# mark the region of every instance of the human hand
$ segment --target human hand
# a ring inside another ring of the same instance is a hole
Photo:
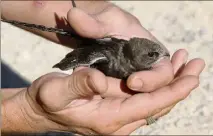
[[[141,37],[149,39],[158,42],[155,37],[150,34],[140,23],[137,18],[127,12],[112,4],[106,5],[99,5],[101,10],[97,10],[89,11],[91,10],[84,11],[78,8],[72,8],[68,13],[67,17],[68,21],[73,29],[80,35],[84,37],[95,38],[102,38],[108,36],[113,36],[121,38],[128,39],[132,37]],[[166,85],[173,80],[174,76],[176,70],[173,67],[182,65],[187,59],[187,52],[184,50],[180,50],[179,53],[180,58],[176,58],[173,60],[178,60],[172,62],[168,59],[162,61],[156,65],[155,65],[153,69],[149,71],[142,71],[136,72],[131,75],[130,76],[127,81],[127,86],[131,89],[135,91],[142,92],[150,92],[155,90]]]
[[[149,93],[140,93],[132,95],[126,94],[120,84],[113,84],[110,77],[106,77],[104,74],[97,70],[88,68],[77,68],[72,75],[68,75],[59,73],[53,73],[45,75],[32,83],[28,90],[22,91],[21,96],[17,95],[19,98],[17,103],[22,103],[20,107],[27,118],[28,123],[32,127],[28,130],[33,132],[38,131],[69,131],[87,135],[92,134],[98,134],[127,135],[129,134],[139,127],[146,124],[146,118],[152,116],[156,119],[168,113],[172,105],[186,98],[192,90],[196,88],[199,84],[199,75],[204,67],[204,62],[200,59],[195,59],[187,63],[183,70],[178,74],[173,82],[168,85]],[[23,99],[26,99],[27,103],[23,104]],[[27,107],[22,105],[31,105]],[[178,53],[174,54],[178,56]],[[115,97],[117,96],[123,96],[121,97]]]
[[[94,83],[98,86],[101,85],[100,88],[93,89],[94,86],[90,87],[82,78],[92,73],[92,77],[103,75],[99,71],[88,69],[81,69],[70,76],[54,73],[43,77],[34,82],[28,91],[22,91],[23,98],[27,97],[27,100],[35,113],[31,115],[27,114],[30,117],[35,115],[37,117],[27,120],[32,124],[31,128],[35,131],[44,130],[54,130],[75,131],[79,133],[90,134],[90,133],[111,134],[128,134],[138,127],[147,123],[144,119],[152,115],[157,118],[169,111],[168,106],[172,105],[180,100],[184,99],[192,89],[196,87],[199,73],[202,71],[203,65],[203,61],[199,60],[194,60],[190,62],[170,85],[163,87],[162,86],[167,85],[173,78],[174,73],[176,73],[176,68],[183,64],[183,59],[178,55],[173,59],[172,64],[167,62],[162,63],[159,67],[156,66],[153,71],[147,71],[135,73],[133,75],[138,75],[143,80],[143,87],[139,89],[132,89],[141,92],[146,92],[155,91],[148,94],[140,94],[130,95],[123,92],[119,85],[120,80],[116,80],[116,82],[111,83],[114,79],[109,77],[96,79]],[[120,23],[129,24],[124,27],[118,27],[119,23],[115,25],[118,21],[113,23],[114,28],[110,25],[112,22],[105,26],[110,26],[109,33],[100,33],[103,25],[97,21],[90,20],[88,24],[93,24],[101,26],[99,27],[92,27],[95,28],[89,31],[89,26],[85,29],[80,30],[81,35],[84,35],[88,37],[97,38],[108,35],[123,35],[124,37],[133,36],[152,38],[152,35],[141,33],[146,31],[141,27],[142,30],[139,32],[139,27],[130,27],[137,19],[134,21],[124,14],[122,18],[127,18],[130,22],[127,23],[120,21]],[[71,14],[70,19],[74,17],[74,21],[79,18],[75,15],[79,12],[71,11],[68,13]],[[131,88],[130,82],[135,78],[131,75],[127,85]],[[75,99],[82,96],[88,96],[83,99]],[[121,96],[123,97],[111,98],[107,96]],[[67,82],[74,85],[70,87],[66,84]],[[101,104],[103,106],[97,107],[96,102]],[[130,34],[126,28],[131,28],[131,32]],[[89,20],[81,20],[82,24]],[[92,109],[98,109],[89,114]],[[108,12],[102,12],[108,14],[110,10],[105,10]],[[77,25],[73,28],[79,29]],[[163,70],[163,66],[168,69]],[[70,21],[72,25],[76,24]],[[106,91],[103,85],[106,85]],[[87,108],[88,112],[84,113]],[[174,66],[174,70],[170,68]],[[186,82],[188,86],[184,86]],[[101,113],[98,115],[93,113]],[[103,118],[103,121],[98,120]],[[116,32],[114,30],[116,25]],[[107,83],[103,84],[105,80]],[[151,80],[148,78],[153,77]],[[89,19],[88,17],[83,19]],[[106,32],[103,28],[103,32]],[[87,30],[84,32],[81,30]],[[153,83],[158,83],[154,85]],[[162,108],[163,110],[159,112]],[[25,110],[27,110],[21,106]]]

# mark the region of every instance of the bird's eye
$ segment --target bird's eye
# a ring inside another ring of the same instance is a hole
[[[149,52],[148,55],[150,57],[158,57],[159,55],[159,53],[157,52]]]

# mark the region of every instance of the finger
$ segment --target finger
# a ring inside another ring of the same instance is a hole
[[[133,95],[134,94],[136,93],[132,91],[126,86],[126,83],[122,80],[110,77],[107,77],[108,87],[107,91],[106,92],[101,94],[102,97],[114,97],[127,98]]]
[[[107,83],[108,83],[107,87],[108,85],[107,91],[104,92],[100,94],[103,98],[108,97],[118,97],[127,98],[133,95],[135,93],[129,89],[126,85],[124,81],[116,78],[106,76],[108,77],[106,77],[107,79]],[[86,67],[77,67],[74,71],[74,72],[72,73],[77,72],[83,69],[88,68]]]
[[[199,82],[198,78],[195,76],[185,76],[187,77],[182,77],[177,80],[168,86],[162,88],[154,92],[147,94],[137,94],[129,98],[122,103],[120,111],[120,119],[129,123],[145,118],[146,118],[157,113],[163,109],[182,100],[187,97],[190,92],[195,88],[198,86]]]
[[[108,97],[118,97],[127,98],[133,95],[134,94],[136,93],[132,91],[126,86],[126,83],[122,80],[115,78],[106,76],[108,77],[106,77],[107,79],[108,86],[107,91],[106,91],[101,94],[100,94],[103,98]],[[74,71],[73,73],[81,70],[86,68],[88,67],[77,67]]]
[[[133,132],[140,127],[144,125],[146,125],[146,120],[142,119],[143,120],[139,120],[129,124],[123,126],[115,132],[114,131],[113,135],[129,135]]]
[[[145,119],[141,119],[141,120],[136,121],[126,125],[122,126],[120,129],[113,133],[115,135],[120,135],[125,134],[129,135],[136,130],[142,126],[147,125],[147,121]],[[157,120],[161,117],[164,116],[169,113],[174,106],[169,106],[171,107],[166,108],[160,112],[156,114],[153,116],[151,117],[156,120]]]
[[[154,119],[158,119],[163,116],[164,116],[170,112],[175,106],[177,104],[173,104],[173,105],[166,108],[161,111],[162,112],[157,113],[154,115],[153,116]]]
[[[182,49],[181,49],[177,51],[176,51],[172,57],[171,61],[173,68],[175,76],[176,74],[179,70],[181,70],[181,67],[184,66],[184,65],[186,62],[188,58],[188,52],[186,50]]]
[[[183,70],[179,75],[180,77],[183,76],[188,75],[192,75],[199,76],[201,72],[202,72],[205,67],[205,63],[204,60],[203,60],[199,58],[196,58],[192,60],[187,63]]]
[[[190,75],[199,76],[199,75],[202,71],[205,66],[205,64],[203,60],[201,59],[194,59],[190,61],[189,62],[186,66],[185,66],[183,71],[182,72],[180,76],[182,77],[185,76]],[[154,115],[155,118],[158,118],[164,116],[164,115],[169,113],[170,111],[176,104],[174,104],[164,109],[160,112]]]
[[[129,76],[129,77],[127,80],[127,86],[131,89],[135,91],[142,92],[149,92],[154,91],[154,90],[166,85],[172,80],[174,75],[173,72],[172,65],[169,59],[163,59],[163,60],[156,65],[155,65],[153,69],[148,71],[144,71],[136,72]]]
[[[98,21],[93,17],[82,10],[77,8],[72,8],[68,13],[67,17],[70,24],[75,31],[80,35],[84,37],[91,38],[102,38],[107,35],[107,30],[103,23],[102,23],[99,21]]]
[[[188,56],[188,52],[186,50],[182,49],[181,49],[177,51],[176,51],[172,57],[171,61],[173,66],[174,72],[174,74],[178,73],[179,69],[180,71],[182,66],[183,67],[185,64],[187,60]],[[157,118],[162,116],[168,113],[175,105],[175,104],[173,105],[168,107],[164,109],[160,112],[154,115],[157,117]]]
[[[115,135],[119,135],[126,134],[128,135],[135,131],[137,129],[141,127],[142,126],[147,125],[147,121],[145,119],[141,119],[141,120],[136,121],[126,125],[122,126],[120,129],[113,133]],[[153,118],[153,119],[157,120],[161,117],[164,116],[170,112],[171,110],[175,105],[173,105],[164,109],[160,112],[159,112],[152,116]]]
[[[120,129],[113,133],[115,135],[119,135],[126,134],[128,135],[135,131],[137,129],[141,127],[142,126],[147,125],[147,121],[145,119],[141,119],[141,120],[136,121],[126,125],[122,126]],[[153,119],[157,120],[161,117],[164,116],[170,112],[171,110],[175,105],[173,105],[164,109],[160,112],[159,112],[152,116],[153,118]]]

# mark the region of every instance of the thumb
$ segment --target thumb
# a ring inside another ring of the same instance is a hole
[[[107,90],[107,79],[105,75],[101,72],[95,69],[88,68],[84,67],[84,68],[74,72],[72,75],[67,77],[67,79],[65,79],[68,84],[67,87],[69,95],[71,93],[73,93],[72,96],[75,99],[85,97],[91,97],[96,94],[102,94],[106,92]]]
[[[44,109],[50,112],[55,112],[63,109],[74,100],[82,98],[82,99],[87,98],[93,97],[95,94],[99,94],[103,93],[108,90],[107,89],[107,81],[105,75],[97,70],[88,68],[85,68],[85,69],[75,72],[71,75],[65,76],[66,77],[60,76],[56,78],[50,80],[43,84],[42,85],[39,90],[39,94],[40,102],[42,102],[42,105]]]
[[[102,38],[108,35],[106,34],[108,33],[106,28],[107,28],[105,24],[104,26],[104,23],[96,19],[95,16],[90,15],[83,11],[83,10],[77,8],[73,8],[71,9],[70,9],[67,16],[68,20],[68,21],[73,29],[80,35],[83,37],[92,38]]]

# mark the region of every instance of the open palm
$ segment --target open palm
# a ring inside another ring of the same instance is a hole
[[[156,119],[168,113],[173,105],[187,97],[191,91],[199,85],[199,79],[198,77],[204,67],[203,61],[199,59],[194,59],[189,62],[179,74],[177,74],[173,82],[168,85],[155,90],[150,93],[129,94],[124,92],[120,84],[115,84],[111,83],[112,77],[105,77],[105,75],[98,70],[87,68],[77,68],[72,75],[68,75],[57,73],[48,74],[40,78],[33,83],[29,89],[27,96],[29,103],[33,103],[34,111],[43,115],[49,124],[48,123],[48,128],[52,130],[69,131],[87,135],[90,134],[113,134],[125,135],[129,134],[139,127],[146,124],[146,118],[152,116]],[[176,53],[177,56],[181,54]]]

